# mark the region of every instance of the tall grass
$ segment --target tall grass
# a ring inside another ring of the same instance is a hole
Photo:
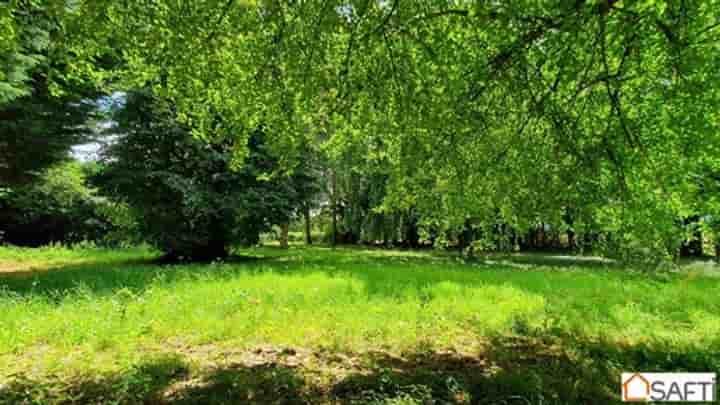
[[[267,345],[346,353],[379,350],[396,353],[448,350],[474,351],[502,336],[556,337],[567,345],[581,341],[588,347],[596,343],[608,348],[652,347],[658,360],[647,364],[657,367],[689,367],[696,364],[720,368],[720,280],[681,273],[656,277],[613,266],[570,263],[536,265],[507,261],[466,263],[453,258],[429,253],[354,249],[294,248],[288,251],[265,248],[243,250],[235,260],[208,264],[161,266],[149,261],[153,256],[149,250],[123,251],[49,249],[29,250],[1,248],[0,263],[29,261],[36,273],[0,274],[0,379],[17,373],[44,375],[97,372],[115,372],[131,368],[150,355],[170,351],[186,352],[209,345],[208,356],[229,349],[253,348]]]

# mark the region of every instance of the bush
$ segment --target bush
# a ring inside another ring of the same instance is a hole
[[[85,184],[88,166],[77,162],[67,162],[47,169],[32,183],[12,189],[8,189],[0,195],[0,218],[2,238],[6,242],[17,245],[34,247],[56,242],[73,243],[85,240],[104,242],[107,236],[128,226],[132,220],[126,217],[125,224],[118,220],[119,216],[126,215],[127,209],[98,196],[95,190]]]
[[[116,200],[127,204],[138,215],[140,232],[146,240],[165,252],[167,260],[208,260],[225,256],[230,244],[257,244],[261,232],[269,230],[271,225],[288,221],[297,199],[293,179],[278,173],[278,166],[266,147],[262,129],[253,131],[248,140],[249,154],[239,166],[233,141],[209,142],[192,137],[191,129],[175,121],[171,106],[144,92],[129,93],[124,107],[116,113],[117,127],[113,129],[118,138],[104,151],[103,168],[93,179],[94,184]]]

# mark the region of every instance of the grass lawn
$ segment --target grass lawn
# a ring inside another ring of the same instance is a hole
[[[619,402],[621,371],[720,371],[720,280],[697,271],[651,275],[599,261],[569,260],[544,256],[507,257],[469,263],[444,254],[347,248],[295,248],[286,251],[274,248],[242,249],[234,259],[220,263],[170,266],[155,264],[152,251],[48,248],[34,249],[0,248],[0,403],[220,403],[415,403],[598,404]]]

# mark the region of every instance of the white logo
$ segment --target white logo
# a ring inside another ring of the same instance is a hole
[[[623,402],[647,402],[651,401],[664,402],[707,402],[716,400],[716,373],[622,373],[621,384],[621,393]]]

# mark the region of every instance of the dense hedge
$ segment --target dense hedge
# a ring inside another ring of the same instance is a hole
[[[132,238],[133,219],[127,209],[121,205],[113,203],[98,195],[95,190],[86,185],[85,180],[92,166],[74,162],[68,162],[50,168],[42,172],[35,182],[11,189],[4,189],[0,195],[0,234],[3,242],[23,246],[39,246],[51,243],[72,243],[88,240],[98,242],[115,244]]]

